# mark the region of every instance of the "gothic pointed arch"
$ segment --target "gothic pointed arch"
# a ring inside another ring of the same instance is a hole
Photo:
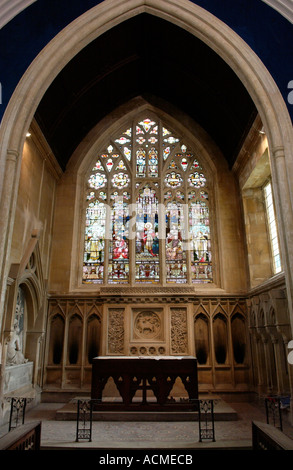
[[[191,141],[177,129],[174,121],[173,125],[153,111],[148,109],[133,116],[117,131],[107,133],[107,141],[96,150],[85,172],[85,192],[82,196],[84,226],[83,265],[82,284],[100,284],[167,283],[185,284],[210,283],[214,282],[210,212],[210,202],[213,198],[208,188],[212,188],[211,171],[196,144]]]
[[[278,184],[283,180],[282,191],[277,191],[278,207],[285,212],[292,214],[292,203],[290,196],[287,167],[292,156],[292,126],[283,99],[272,78],[264,66],[247,45],[232,31],[215,17],[196,5],[184,0],[175,3],[171,1],[158,1],[155,6],[148,0],[143,2],[131,0],[115,5],[110,1],[106,0],[83,15],[67,27],[52,41],[43,50],[28,69],[15,91],[10,101],[1,124],[1,138],[2,144],[0,162],[3,177],[3,198],[1,206],[1,219],[7,220],[7,214],[12,213],[13,201],[17,193],[17,176],[24,139],[37,106],[46,89],[62,68],[76,53],[111,26],[143,11],[168,19],[185,28],[198,37],[219,54],[236,72],[247,88],[257,106],[267,134],[273,158],[273,180]],[[281,231],[281,236],[284,246],[284,253],[291,253],[286,247],[289,242],[287,234],[292,233],[291,216],[283,220],[280,211],[278,215],[284,226]],[[1,254],[9,253],[9,234],[14,221],[12,216],[9,225],[2,231],[0,244]],[[284,262],[287,275],[287,286],[290,296],[292,288],[291,269],[292,258],[287,254]],[[7,256],[3,256],[4,261],[3,272],[3,290],[8,275]],[[65,45],[61,52],[60,43]],[[290,312],[293,307],[289,304]],[[12,178],[16,184],[12,185]]]

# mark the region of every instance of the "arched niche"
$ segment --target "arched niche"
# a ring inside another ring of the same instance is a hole
[[[78,314],[73,314],[69,320],[68,337],[68,347],[67,360],[68,364],[73,365],[80,364],[81,360],[82,340],[82,320]]]
[[[48,365],[62,365],[63,355],[64,335],[65,325],[64,318],[59,314],[55,314],[52,318],[50,322],[50,331],[49,350]]]
[[[261,309],[259,314],[258,317],[258,326],[264,328],[265,322],[265,316],[264,311],[265,310]]]
[[[213,320],[213,327],[214,349],[215,359],[217,364],[225,364],[227,360],[227,321],[225,316],[221,313],[217,313]]]
[[[208,319],[206,315],[200,312],[195,318],[194,325],[194,329],[195,349],[197,360],[199,365],[206,365],[209,361],[209,346],[210,342],[209,335],[209,323]]]
[[[232,344],[233,348],[233,352],[234,360],[236,364],[243,364],[245,360],[246,352],[246,331],[245,320],[242,314],[237,313],[233,315],[231,322]]]
[[[87,325],[87,339],[86,346],[87,344],[86,350],[87,360],[89,364],[92,364],[92,359],[98,356],[100,351],[101,329],[101,322],[99,317],[97,314],[93,314],[88,318]]]

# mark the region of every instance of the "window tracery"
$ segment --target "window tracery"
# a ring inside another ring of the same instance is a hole
[[[158,119],[139,119],[109,141],[109,145],[98,155],[96,161],[88,175],[85,214],[85,232],[82,282],[87,284],[96,283],[208,283],[213,281],[209,206],[208,183],[204,170],[199,159],[184,141]]]

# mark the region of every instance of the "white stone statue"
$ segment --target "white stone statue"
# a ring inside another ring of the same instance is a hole
[[[18,323],[16,321],[14,325],[14,330],[10,333],[7,344],[7,352],[6,365],[17,365],[22,364],[28,362],[28,359],[25,358],[21,350],[21,346],[20,342],[19,331]]]

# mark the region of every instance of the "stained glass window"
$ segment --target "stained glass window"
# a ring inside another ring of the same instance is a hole
[[[111,138],[92,163],[88,174],[85,201],[85,232],[83,270],[83,283],[123,284],[128,283],[201,283],[213,282],[211,237],[209,218],[209,197],[208,182],[200,156],[169,126],[156,117],[145,116],[134,121]]]
[[[274,275],[282,271],[279,243],[277,227],[273,198],[272,187],[271,182],[268,182],[264,187],[264,192],[266,207],[267,218],[269,231],[271,248],[273,261],[273,265]]]

